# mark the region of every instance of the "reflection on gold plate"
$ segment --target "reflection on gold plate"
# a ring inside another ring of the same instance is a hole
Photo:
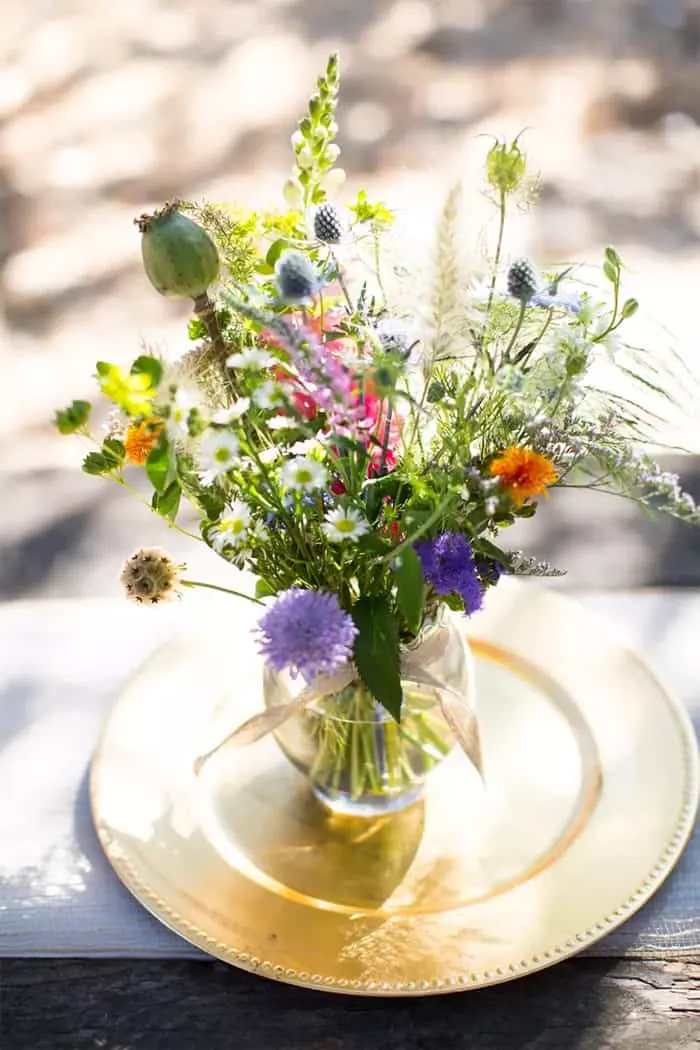
[[[164,923],[202,949],[236,966],[290,983],[351,994],[418,995],[491,985],[545,967],[586,947],[624,921],[652,895],[675,864],[692,829],[698,794],[697,749],[686,713],[635,656],[612,640],[608,631],[576,603],[538,587],[506,581],[489,594],[486,610],[467,625],[475,654],[485,773],[484,783],[458,750],[431,776],[425,799],[400,812],[375,819],[334,816],[322,807],[270,737],[246,748],[223,747],[196,778],[193,761],[260,706],[260,668],[246,627],[247,609],[227,618],[226,639],[214,623],[186,633],[146,666],[120,697],[107,723],[92,769],[92,807],[98,834],[114,870],[139,900]]]

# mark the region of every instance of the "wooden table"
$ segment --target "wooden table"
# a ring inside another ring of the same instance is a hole
[[[172,962],[85,960],[4,960],[1,965],[3,1000],[0,1028],[2,1050],[197,1050],[350,1050],[598,1050],[683,1050],[700,1046],[700,957],[693,961],[653,962],[606,959],[577,959],[511,984],[477,992],[419,1000],[349,999],[282,986],[231,969],[217,962]]]

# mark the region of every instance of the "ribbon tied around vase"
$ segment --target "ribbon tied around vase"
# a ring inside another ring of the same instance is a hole
[[[401,654],[401,677],[433,690],[444,718],[459,746],[483,779],[482,757],[478,721],[470,696],[466,696],[431,672],[425,665],[436,662],[443,654],[449,642],[449,631],[439,629],[416,644],[403,648]],[[194,764],[194,772],[198,776],[205,764],[226,745],[249,746],[276,730],[293,717],[301,714],[311,705],[345,688],[359,677],[355,665],[348,661],[330,675],[318,675],[302,689],[299,695],[288,703],[270,708],[248,719],[224,738],[212,749],[198,757]],[[469,666],[469,691],[473,694],[473,668]]]

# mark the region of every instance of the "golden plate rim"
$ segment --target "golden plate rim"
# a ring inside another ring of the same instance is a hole
[[[173,932],[208,955],[244,971],[297,987],[342,995],[387,998],[416,997],[445,994],[494,986],[546,969],[585,950],[614,931],[645,905],[668,878],[685,850],[694,828],[700,803],[700,758],[694,727],[685,705],[658,673],[631,647],[616,636],[614,647],[640,668],[662,696],[678,726],[682,743],[684,779],[676,824],[660,856],[645,880],[606,916],[566,941],[527,959],[516,960],[492,969],[470,971],[456,977],[420,981],[392,982],[342,980],[280,966],[273,961],[248,955],[225,942],[217,940],[177,911],[149,887],[132,864],[122,856],[101,822],[99,800],[100,763],[110,734],[111,723],[122,698],[152,660],[153,655],[124,683],[117,698],[105,718],[91,762],[89,777],[89,802],[94,827],[104,854],[121,883],[151,915]],[[589,619],[596,615],[570,595],[546,588],[538,588],[536,593],[570,610],[583,611]],[[507,581],[508,588],[523,587],[522,581]],[[467,624],[467,635],[477,634]]]

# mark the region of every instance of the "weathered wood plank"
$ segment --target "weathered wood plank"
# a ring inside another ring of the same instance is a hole
[[[217,963],[86,960],[4,960],[0,965],[2,996],[0,1011],[0,1047],[7,1050],[193,1050],[199,1043],[208,1050],[427,1050],[603,1050],[689,1050],[700,1046],[700,960],[666,963],[585,958],[576,960],[508,985],[478,992],[416,1000],[351,999],[296,989],[255,978]]]

